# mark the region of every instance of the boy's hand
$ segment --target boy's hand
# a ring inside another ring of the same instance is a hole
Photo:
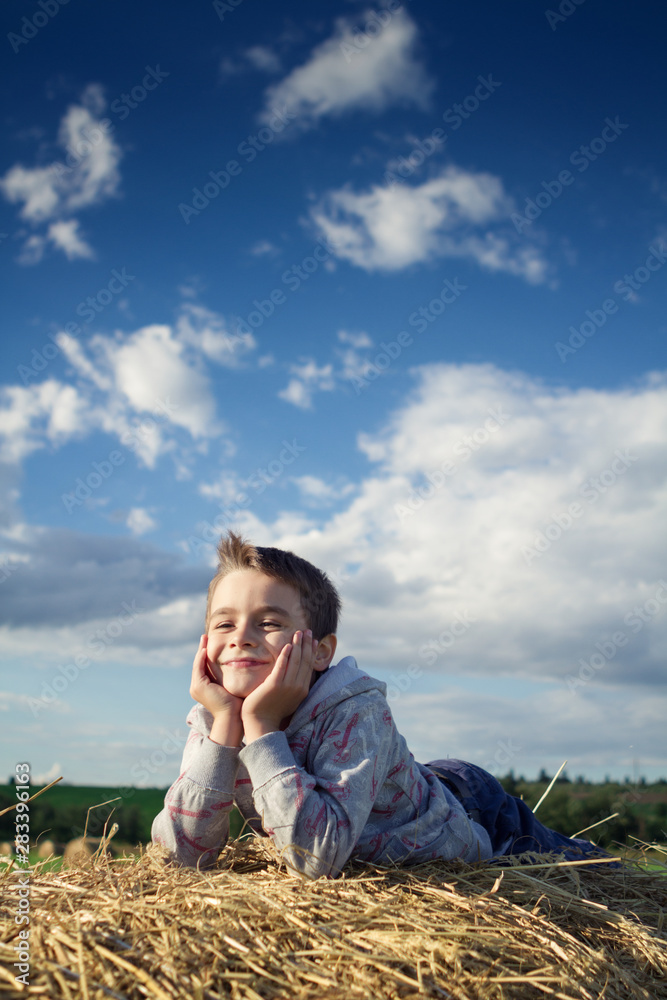
[[[243,735],[241,719],[241,707],[244,699],[233,696],[217,681],[213,677],[207,655],[207,643],[208,637],[205,633],[201,637],[198,649],[194,659],[190,691],[191,697],[205,707],[215,717],[210,736],[214,742],[227,746],[239,746]]]
[[[311,630],[296,632],[292,643],[287,643],[280,652],[269,676],[250,694],[242,701],[241,716],[246,742],[250,743],[266,733],[278,731],[283,720],[292,715],[308,694],[313,672],[318,641],[313,639]]]

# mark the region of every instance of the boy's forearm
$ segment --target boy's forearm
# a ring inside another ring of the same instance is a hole
[[[372,809],[375,789],[383,776],[383,766],[376,767],[375,753],[370,757],[360,742],[355,747],[360,753],[346,762],[354,773],[354,780],[342,776],[343,766],[323,761],[326,751],[312,763],[312,771],[298,765],[285,733],[277,731],[266,735],[264,739],[246,743],[239,756],[252,781],[254,808],[262,818],[262,824],[286,862],[301,873],[313,878],[323,875],[338,875],[349,858]],[[384,753],[386,744],[381,742],[378,747],[378,759],[388,761],[388,755]],[[333,723],[332,730],[344,728]]]
[[[273,720],[265,720],[252,718],[248,718],[245,722],[244,731],[246,746],[263,736],[280,730],[280,724]]]
[[[198,734],[199,740],[191,740],[186,748],[179,777],[169,789],[165,798],[165,807],[155,819],[152,828],[152,840],[167,848],[175,861],[183,865],[206,867],[214,864],[220,849],[228,839],[229,815],[234,803],[235,780],[238,767],[238,748],[217,745],[203,734]]]
[[[215,717],[210,731],[209,738],[214,743],[227,747],[240,747],[244,733],[243,725],[239,717],[230,719],[227,715]]]
[[[167,848],[176,863],[190,867],[208,868],[215,864],[220,851],[227,841],[229,833],[229,817],[233,803],[233,797],[221,802],[219,793],[196,786],[186,779],[179,782],[177,787],[173,786],[165,801],[165,807],[153,821],[151,835],[153,841]]]

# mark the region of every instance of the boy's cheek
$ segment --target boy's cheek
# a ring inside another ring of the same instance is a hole
[[[282,637],[274,644],[272,644],[272,652],[276,659],[282,651],[284,647],[288,645],[291,640]]]

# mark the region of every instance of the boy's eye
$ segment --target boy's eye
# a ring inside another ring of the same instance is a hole
[[[260,627],[265,627],[282,628],[284,624],[273,620],[264,620],[259,623]],[[214,629],[228,629],[234,627],[234,623],[229,621],[224,621],[214,624]]]

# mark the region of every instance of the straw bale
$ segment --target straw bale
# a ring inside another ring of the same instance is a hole
[[[40,841],[37,847],[37,856],[41,859],[46,859],[53,856],[62,856],[64,853],[66,845],[54,840],[43,840],[45,841]]]
[[[102,843],[104,838],[94,837],[79,837],[70,841],[65,845],[63,857],[65,862],[69,864],[78,864],[85,860],[91,859],[98,851]],[[115,850],[108,845],[106,845],[106,852],[109,857],[115,856]]]
[[[633,862],[619,868],[590,863],[564,864],[543,856],[523,857],[523,867],[512,863],[471,866],[442,862],[392,869],[350,863],[340,879],[307,880],[284,868],[267,838],[229,845],[222,853],[218,868],[204,872],[168,865],[160,848],[149,847],[138,857],[94,860],[56,872],[38,864],[30,873],[31,981],[25,989],[13,980],[19,879],[26,875],[0,863],[0,991],[9,998],[32,996],[51,998],[190,1000],[285,998],[304,1000],[415,1000],[426,997],[460,1000],[544,1000],[660,1000],[667,997],[667,873],[649,872]]]

